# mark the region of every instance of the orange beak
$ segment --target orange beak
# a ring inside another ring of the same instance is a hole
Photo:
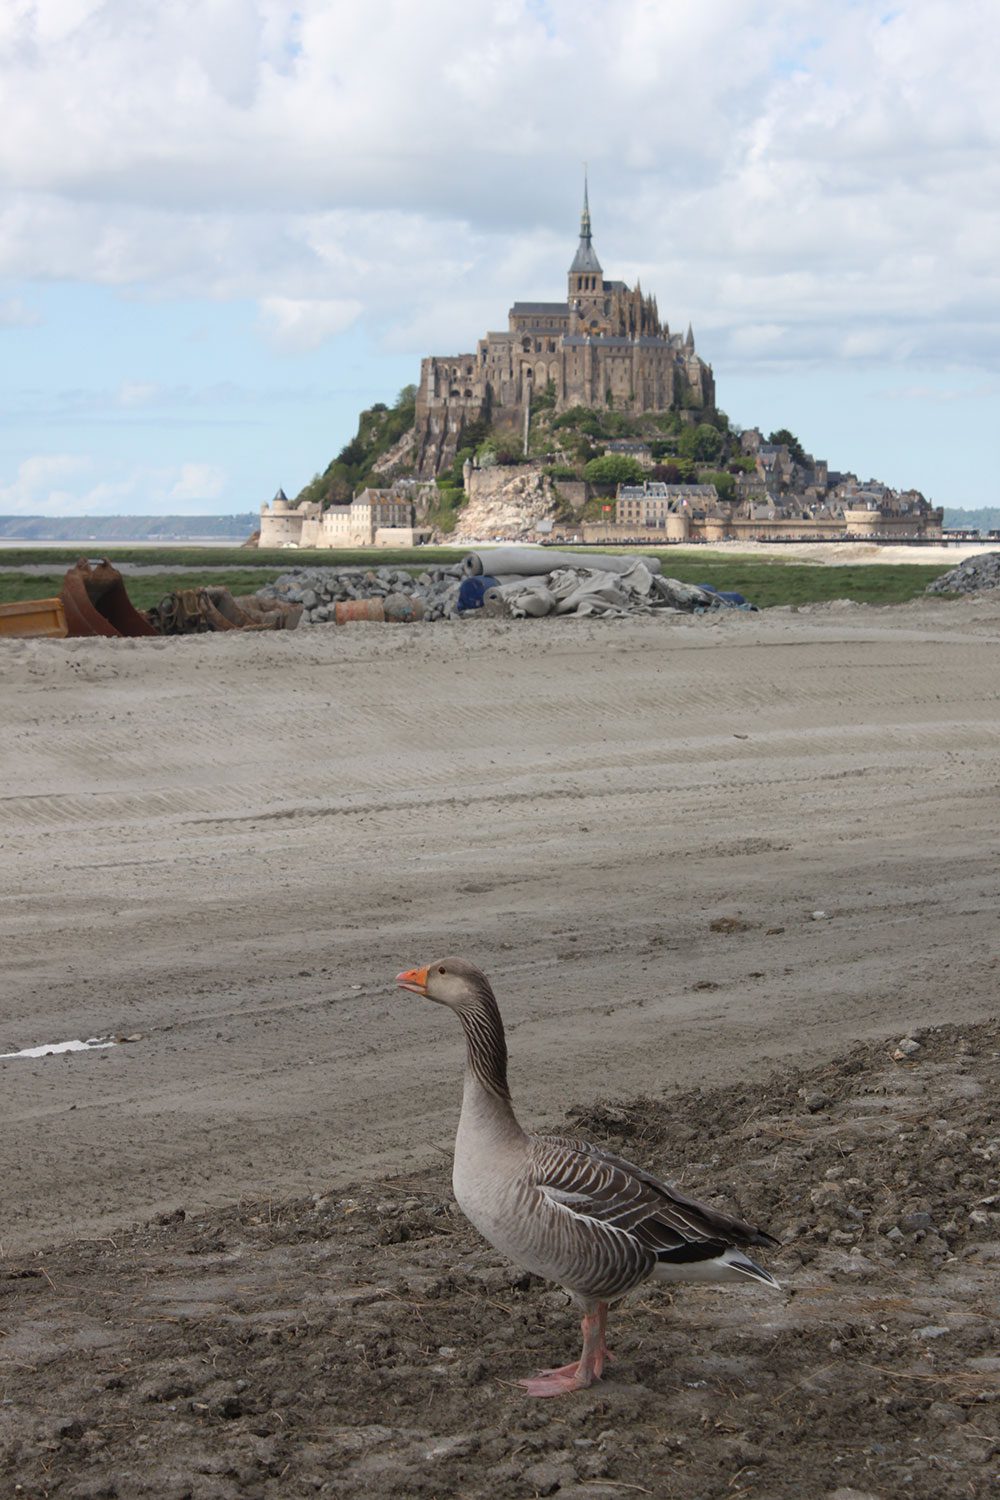
[[[396,982],[400,987],[415,993],[425,996],[428,973],[428,967],[424,967],[403,971],[396,976]]]

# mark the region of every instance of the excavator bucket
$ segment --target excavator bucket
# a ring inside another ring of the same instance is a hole
[[[81,558],[65,575],[60,595],[65,615],[68,635],[74,637],[88,636],[127,637],[152,636],[158,633],[143,614],[136,610],[129,599],[121,574],[105,559],[93,565]]]

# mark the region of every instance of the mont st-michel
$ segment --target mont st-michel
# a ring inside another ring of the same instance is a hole
[[[595,244],[586,183],[577,245],[569,266],[564,301],[513,301],[504,331],[486,331],[471,352],[427,355],[421,362],[419,385],[404,388],[392,409],[380,404],[362,414],[355,439],[290,502],[282,491],[261,508],[260,544],[318,547],[393,544],[437,535],[570,537],[611,542],[795,538],[803,540],[940,537],[943,515],[920,494],[836,470],[807,452],[795,434],[736,428],[718,405],[713,367],[698,354],[690,322],[682,335],[660,313],[655,295],[605,275]]]

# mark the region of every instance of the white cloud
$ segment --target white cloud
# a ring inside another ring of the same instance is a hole
[[[7,328],[21,328],[37,326],[41,324],[42,320],[40,313],[28,306],[19,298],[0,300],[0,329]]]
[[[0,91],[6,103],[0,147],[0,275],[88,280],[168,296],[250,299],[261,304],[260,332],[289,353],[314,349],[362,315],[390,348],[469,347],[486,327],[501,324],[512,296],[558,296],[573,243],[580,158],[590,159],[596,244],[608,274],[641,277],[674,325],[693,318],[706,356],[744,365],[927,360],[944,348],[961,363],[995,367],[1000,356],[1000,29],[991,0],[911,0],[894,11],[872,0],[716,0],[673,6],[646,0],[376,0],[171,0],[22,0],[0,12]]]
[[[190,502],[206,502],[218,500],[226,487],[227,473],[221,466],[204,463],[185,463],[180,466],[179,473],[167,492],[165,497],[168,502],[184,506]]]
[[[261,314],[269,335],[276,347],[285,351],[298,353],[317,349],[351,325],[362,311],[362,303],[356,299],[299,299],[284,297],[268,297],[261,300]]]
[[[117,396],[118,404],[125,408],[138,408],[148,406],[162,398],[165,393],[162,386],[155,382],[134,380],[125,380],[120,385]]]
[[[47,454],[31,456],[20,463],[15,477],[9,485],[0,485],[0,513],[21,515],[110,514],[160,512],[198,513],[223,495],[228,481],[227,471],[219,465],[200,462],[184,462],[166,467],[112,465],[112,472],[101,471],[94,457],[84,454]]]
[[[33,513],[60,514],[74,498],[75,489],[68,486],[66,481],[76,479],[85,474],[91,465],[87,456],[75,454],[32,455],[19,464],[16,476],[9,485],[0,485],[0,511],[12,514],[28,514]]]

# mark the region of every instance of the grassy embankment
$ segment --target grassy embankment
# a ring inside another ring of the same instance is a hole
[[[704,582],[722,590],[736,590],[761,607],[815,603],[844,598],[860,603],[885,604],[904,602],[922,594],[928,583],[949,567],[939,564],[827,566],[746,555],[718,556],[696,549],[678,547],[649,553],[660,558],[665,572],[686,582]],[[147,608],[171,591],[201,584],[223,584],[235,594],[252,592],[291,566],[402,566],[418,572],[431,563],[454,561],[463,555],[463,549],[436,548],[369,550],[307,552],[278,550],[252,553],[254,566],[248,566],[248,552],[242,549],[166,547],[113,549],[110,560],[162,564],[163,572],[126,578],[129,596],[139,608]],[[57,567],[42,576],[0,571],[0,603],[55,596],[61,587],[62,574]],[[63,555],[61,549],[24,549],[3,552],[1,564],[74,562],[79,550]],[[187,565],[201,568],[198,573],[175,573],[170,569]],[[580,549],[581,562],[587,559],[587,549]],[[241,570],[226,572],[236,563]]]

